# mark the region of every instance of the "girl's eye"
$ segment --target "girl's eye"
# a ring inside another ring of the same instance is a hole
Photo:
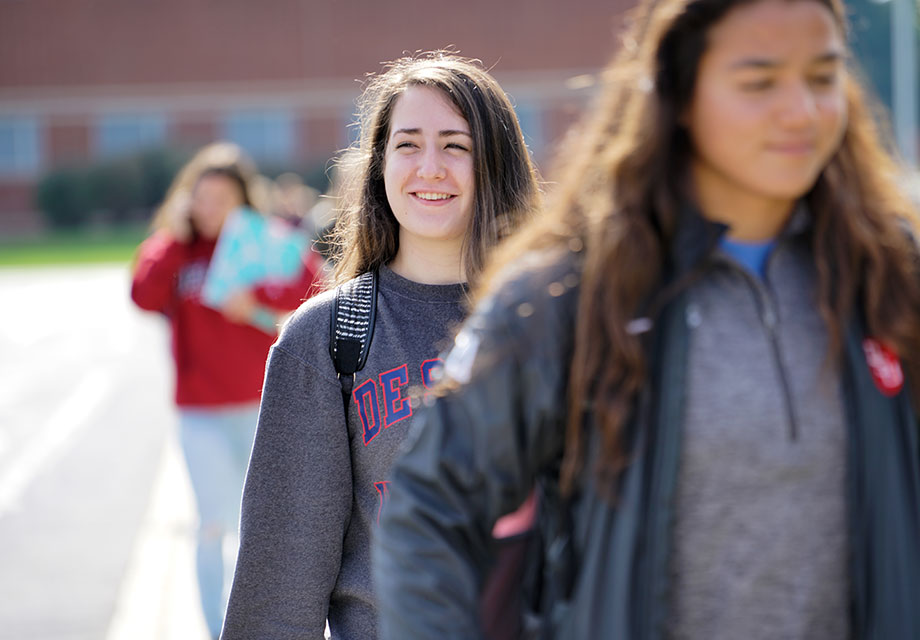
[[[408,148],[412,148],[416,146],[413,142],[405,141],[398,143],[397,144],[395,148],[398,149]]]
[[[762,79],[741,83],[742,90],[748,92],[755,92],[764,91],[770,89],[773,85],[772,79],[766,78]]]
[[[465,146],[458,143],[448,143],[445,148],[450,148],[457,149],[463,151],[467,151],[467,153],[470,149]]]
[[[822,87],[828,87],[833,86],[836,82],[836,74],[822,74],[818,75],[815,75],[809,78],[810,83],[815,86]]]

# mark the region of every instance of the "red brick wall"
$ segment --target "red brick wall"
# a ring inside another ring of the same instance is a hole
[[[21,211],[30,209],[33,206],[31,189],[29,181],[15,180],[5,180],[0,182],[0,209],[7,210],[19,210]]]
[[[90,154],[89,128],[87,123],[74,122],[72,118],[61,121],[52,117],[47,121],[46,136],[46,149],[47,153],[45,165],[51,167],[83,160]]]
[[[418,0],[164,0],[143,2],[119,0],[32,0],[0,2],[0,106],[38,113],[48,127],[43,131],[45,168],[72,161],[92,159],[92,125],[101,110],[127,95],[137,104],[165,113],[170,120],[169,142],[195,147],[220,136],[221,95],[259,96],[263,92],[295,90],[304,86],[360,90],[354,80],[379,69],[379,62],[400,56],[403,52],[453,46],[465,55],[481,59],[500,79],[541,72],[591,70],[603,65],[615,48],[614,33],[630,0],[467,0],[450,4]],[[336,114],[332,101],[306,108],[295,99],[291,106],[295,111],[298,161],[320,162],[348,143],[348,109]],[[0,232],[9,226],[11,216],[33,208],[29,183],[0,186]],[[541,118],[547,150],[572,117],[551,112]]]
[[[127,2],[120,0],[31,0],[0,3],[0,87],[76,86],[87,85],[241,81],[343,77],[356,78],[377,68],[377,62],[398,57],[402,52],[453,45],[503,72],[540,69],[594,68],[604,63],[614,48],[613,32],[629,0],[474,0],[434,5],[428,0],[346,0],[158,0],[154,2]]]
[[[175,114],[168,135],[177,145],[189,148],[199,147],[214,141],[219,134],[215,118],[216,114],[199,112],[185,113],[180,112]]]
[[[41,228],[42,222],[39,214],[34,210],[33,195],[33,189],[31,183],[20,181],[0,180],[0,239],[6,239],[12,235],[20,235],[37,231]]]
[[[318,161],[331,156],[347,145],[347,134],[346,127],[348,123],[345,117],[338,117],[331,115],[309,117],[305,119],[303,129],[303,147],[309,150],[306,155],[306,159],[310,161]]]

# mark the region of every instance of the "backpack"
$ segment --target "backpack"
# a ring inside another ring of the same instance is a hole
[[[571,523],[569,504],[559,495],[557,470],[540,478],[527,501],[513,516],[518,517],[511,535],[493,536],[493,564],[488,573],[479,598],[479,615],[487,640],[547,640],[553,637],[553,620],[570,595],[574,580],[573,571],[575,565],[570,537]],[[374,332],[379,275],[376,268],[336,287],[330,322],[330,354],[340,382],[346,420],[349,413],[355,374],[364,367]]]
[[[356,372],[364,367],[374,331],[376,316],[376,306],[379,275],[376,269],[359,276],[337,287],[333,306],[331,311],[330,334],[330,354],[340,382],[346,420],[348,416],[355,376]]]

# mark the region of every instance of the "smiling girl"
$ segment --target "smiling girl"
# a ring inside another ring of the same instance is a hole
[[[333,639],[375,639],[377,610],[370,569],[371,538],[389,495],[387,480],[390,465],[433,381],[440,351],[464,316],[468,283],[479,274],[486,252],[536,208],[538,196],[536,178],[513,109],[499,85],[477,65],[452,55],[437,54],[394,62],[385,73],[371,80],[362,98],[361,138],[342,164],[347,179],[341,191],[337,283],[345,283],[375,270],[379,277],[375,325],[366,362],[345,398],[330,355],[330,319],[335,296],[331,291],[305,303],[285,327],[269,358],[258,427],[243,499],[240,557],[222,637],[226,640],[276,638],[322,638],[327,619]]]
[[[844,4],[837,0],[645,0],[608,73],[600,101],[562,157],[563,172],[549,210],[503,251],[481,292],[481,301],[446,360],[445,373],[455,388],[419,416],[415,437],[392,470],[389,508],[383,513],[375,572],[381,599],[381,636],[387,640],[480,637],[476,606],[493,524],[523,501],[538,477],[568,494],[572,525],[549,543],[571,541],[571,554],[549,556],[547,576],[572,575],[571,581],[548,581],[558,606],[546,613],[546,637],[646,639],[876,639],[920,637],[920,452],[917,411],[920,394],[920,264],[912,236],[917,216],[897,188],[898,168],[879,141],[857,80],[848,69]]]

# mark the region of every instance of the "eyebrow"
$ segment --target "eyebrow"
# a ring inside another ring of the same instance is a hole
[[[731,70],[736,70],[753,68],[758,69],[772,69],[781,66],[780,62],[774,59],[758,58],[746,58],[731,64]],[[836,51],[830,51],[814,58],[810,64],[824,64],[837,62],[843,59],[843,55]]]
[[[442,130],[438,132],[438,137],[447,137],[457,135],[463,135],[472,138],[472,136],[470,132],[462,130],[457,130],[450,129],[446,130]],[[394,136],[398,134],[417,135],[421,133],[421,128],[402,128],[393,132]]]

